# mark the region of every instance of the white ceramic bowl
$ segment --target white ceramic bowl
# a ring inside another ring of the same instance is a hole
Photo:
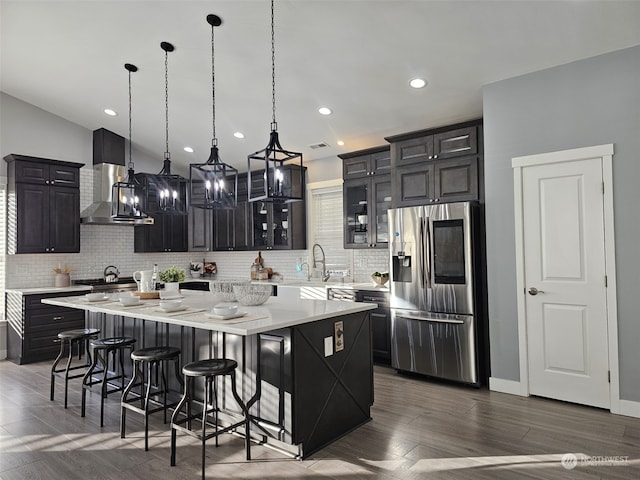
[[[162,300],[159,302],[159,306],[162,310],[167,311],[167,312],[176,310],[182,307],[182,300],[180,299],[174,299],[172,300]]]
[[[98,301],[106,299],[106,297],[104,293],[89,293],[85,295],[86,300],[91,301],[91,302]]]
[[[237,285],[233,287],[234,293],[237,301],[243,305],[251,306],[256,305],[260,305],[266,302],[272,294],[272,285],[268,284],[264,285],[248,284],[250,285]]]
[[[232,315],[238,312],[238,306],[236,305],[231,305],[229,306],[217,306],[212,309],[213,314],[223,316]]]
[[[120,296],[119,300],[121,304],[126,306],[139,304],[140,302],[140,298],[135,296],[129,295],[131,296]]]

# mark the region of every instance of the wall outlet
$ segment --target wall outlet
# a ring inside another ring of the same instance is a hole
[[[344,350],[344,334],[343,321],[336,321],[334,324],[335,351],[338,352]]]
[[[329,336],[331,337],[325,337],[324,340],[324,351],[325,357],[327,357],[333,355],[333,337]]]

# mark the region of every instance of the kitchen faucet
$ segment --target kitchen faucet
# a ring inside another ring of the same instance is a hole
[[[315,252],[317,247],[321,250],[322,256],[320,261],[322,264],[322,281],[325,282],[329,280],[330,276],[326,268],[326,260],[325,253],[322,247],[318,243],[314,244],[312,249],[313,263],[313,269],[317,268],[317,264],[318,260]]]

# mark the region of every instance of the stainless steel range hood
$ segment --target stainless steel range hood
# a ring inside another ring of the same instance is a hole
[[[136,226],[153,224],[154,221],[152,217],[136,219],[114,219],[111,215],[112,189],[112,185],[117,182],[125,180],[127,176],[127,170],[125,166],[118,165],[107,163],[93,165],[93,203],[81,213],[81,224],[110,225],[127,225]]]
[[[124,138],[103,128],[93,131],[93,203],[87,208],[81,212],[81,224],[108,225],[125,225],[136,226],[154,224],[153,218],[124,219],[114,219],[111,215],[112,193],[112,185],[117,182],[124,181],[127,177],[127,168],[125,167]]]

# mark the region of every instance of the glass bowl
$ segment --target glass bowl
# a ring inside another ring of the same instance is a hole
[[[272,285],[262,285],[248,284],[246,285],[235,285],[233,288],[237,301],[243,305],[249,306],[260,305],[266,302],[272,293]]]
[[[250,282],[245,280],[217,280],[210,282],[210,290],[216,297],[222,301],[230,302],[236,300],[233,288],[235,286],[249,285]]]

